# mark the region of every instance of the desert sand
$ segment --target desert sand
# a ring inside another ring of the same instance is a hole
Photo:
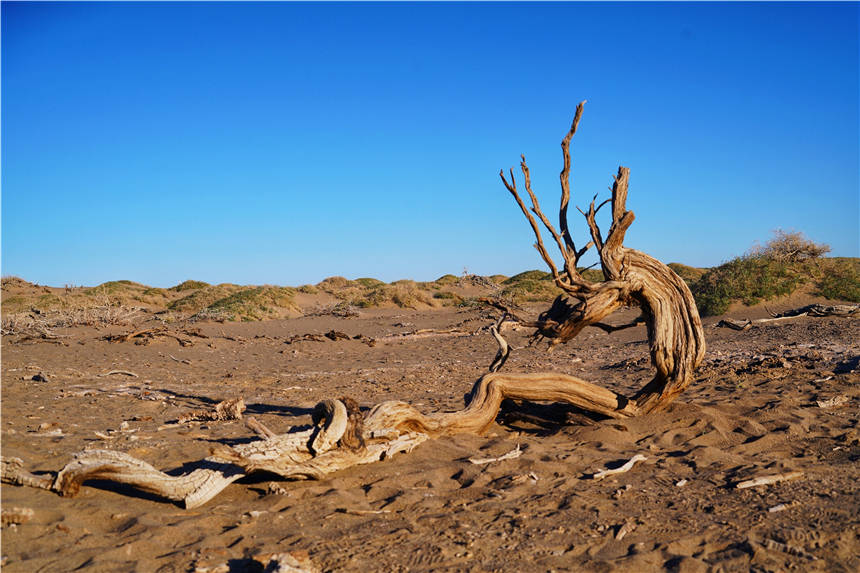
[[[262,571],[267,553],[290,552],[307,571],[860,571],[858,397],[860,393],[860,319],[812,316],[759,325],[743,332],[715,326],[722,316],[703,320],[709,349],[692,385],[666,411],[626,420],[601,419],[561,404],[508,404],[486,434],[436,438],[385,461],[342,470],[317,481],[286,481],[259,473],[234,483],[205,505],[194,510],[106,481],[88,481],[75,498],[3,483],[2,510],[32,510],[2,530],[3,571]],[[252,322],[171,321],[145,308],[117,325],[56,328],[51,341],[7,334],[2,341],[2,456],[21,458],[28,472],[56,472],[82,449],[112,449],[125,452],[168,472],[182,472],[186,464],[206,457],[213,443],[236,444],[255,438],[243,420],[175,423],[183,413],[242,396],[250,415],[278,433],[311,424],[311,410],[322,399],[349,395],[365,409],[385,400],[405,400],[425,412],[458,410],[475,380],[484,374],[498,347],[486,328],[499,316],[495,310],[475,306],[414,310],[395,308],[363,310],[357,317],[313,316]],[[578,338],[547,353],[546,344],[529,345],[528,329],[505,333],[514,350],[504,372],[563,371],[626,393],[641,387],[652,374],[644,325],[611,334],[589,327]],[[109,337],[157,327],[177,336],[109,341]],[[376,339],[295,340],[296,335],[334,331]],[[629,471],[594,480],[597,471],[617,467],[637,455],[646,457]],[[740,307],[729,314],[737,318],[767,316],[764,307]],[[791,479],[739,489],[744,481],[777,474]],[[767,305],[774,312],[810,303],[794,297]],[[519,448],[520,456],[477,464],[471,459],[500,457]],[[612,317],[618,325],[638,315],[633,308]],[[431,328],[424,336],[397,336]],[[534,316],[546,304],[528,308]]]

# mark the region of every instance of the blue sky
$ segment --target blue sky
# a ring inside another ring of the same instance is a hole
[[[497,176],[526,155],[541,203],[554,219],[559,195],[560,144],[579,100],[589,100],[573,145],[573,203],[585,207],[594,193],[605,193],[619,164],[632,169],[628,207],[638,215],[624,244],[669,261],[709,267],[740,254],[778,228],[798,230],[832,246],[834,256],[859,256],[858,3],[2,3],[2,273],[45,284],[93,284],[123,278],[164,287],[192,278],[212,282],[304,284],[335,276],[430,280],[446,273],[510,274],[542,266],[529,227]],[[576,236],[585,241],[584,219],[573,209],[569,217]]]

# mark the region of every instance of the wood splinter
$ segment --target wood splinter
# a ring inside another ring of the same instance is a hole
[[[804,472],[796,471],[765,476],[743,481],[736,484],[736,489],[744,489],[764,485],[768,485],[801,477]]]
[[[521,456],[522,452],[519,444],[517,444],[517,447],[513,450],[503,455],[498,457],[486,458],[469,458],[469,461],[473,464],[477,465],[481,465],[504,460],[517,458]]]
[[[631,470],[637,462],[646,460],[647,459],[644,455],[636,454],[627,462],[618,468],[601,470],[592,475],[592,479],[599,480],[608,476],[627,472]]]

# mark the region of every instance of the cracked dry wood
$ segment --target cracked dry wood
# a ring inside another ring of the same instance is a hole
[[[683,280],[666,265],[644,253],[623,246],[624,237],[636,217],[626,206],[630,170],[620,166],[613,182],[611,197],[595,207],[596,195],[584,214],[592,240],[579,250],[575,246],[568,226],[567,209],[570,197],[569,185],[570,167],[569,144],[578,127],[585,102],[578,104],[573,124],[562,142],[564,166],[560,175],[562,194],[559,216],[559,233],[544,214],[532,189],[530,175],[524,156],[520,164],[526,189],[532,205],[529,209],[520,196],[512,167],[509,181],[501,170],[501,179],[531,226],[537,241],[535,246],[552,273],[556,285],[567,293],[556,298],[550,309],[538,317],[536,335],[549,338],[551,344],[563,343],[575,337],[587,326],[601,326],[604,318],[622,307],[633,304],[640,306],[646,324],[652,362],[656,370],[654,377],[638,392],[630,398],[598,391],[598,387],[580,380],[553,374],[541,375],[544,382],[554,379],[566,388],[565,395],[587,403],[577,405],[591,411],[615,417],[623,417],[662,410],[690,384],[694,370],[705,356],[705,340],[701,322],[692,294]],[[597,251],[605,281],[594,283],[583,278],[576,265],[592,245]],[[542,237],[538,219],[552,236],[564,260],[561,272],[547,250]],[[611,204],[611,225],[605,239],[596,221],[597,214],[605,204]]]

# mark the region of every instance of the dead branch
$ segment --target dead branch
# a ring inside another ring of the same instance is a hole
[[[242,419],[242,413],[246,408],[243,398],[236,398],[219,402],[212,410],[196,410],[188,412],[179,416],[178,421],[179,424],[196,421],[221,421]]]
[[[51,489],[53,481],[53,476],[40,476],[29,473],[23,469],[23,461],[19,458],[12,458],[0,457],[0,480],[4,483],[15,485],[26,486],[44,489]]]
[[[856,305],[830,305],[814,304],[804,307],[784,312],[780,314],[775,314],[768,311],[772,318],[737,320],[728,318],[724,319],[717,323],[716,327],[726,327],[738,330],[744,331],[754,326],[765,324],[790,320],[807,316],[818,317],[828,317],[832,316],[843,317],[853,317],[860,316],[860,304]]]
[[[597,472],[592,476],[592,479],[599,480],[611,475],[628,472],[632,469],[637,462],[646,460],[647,458],[640,454],[636,454],[628,461],[620,467],[612,469],[604,469]]]
[[[494,462],[517,458],[521,456],[522,452],[519,444],[517,444],[517,447],[513,450],[501,456],[489,458],[469,458],[469,461],[473,464],[478,465],[482,465]]]
[[[277,434],[264,425],[264,424],[253,417],[248,417],[245,421],[247,427],[253,431],[260,437],[267,440],[274,438]]]
[[[136,378],[139,377],[136,373],[130,371],[122,370],[112,370],[105,373],[99,375],[99,377],[105,377],[113,375],[118,375],[116,374],[124,375]]]
[[[743,489],[764,485],[768,485],[782,481],[792,480],[802,476],[803,472],[796,471],[765,476],[743,481],[736,484],[736,488]]]

